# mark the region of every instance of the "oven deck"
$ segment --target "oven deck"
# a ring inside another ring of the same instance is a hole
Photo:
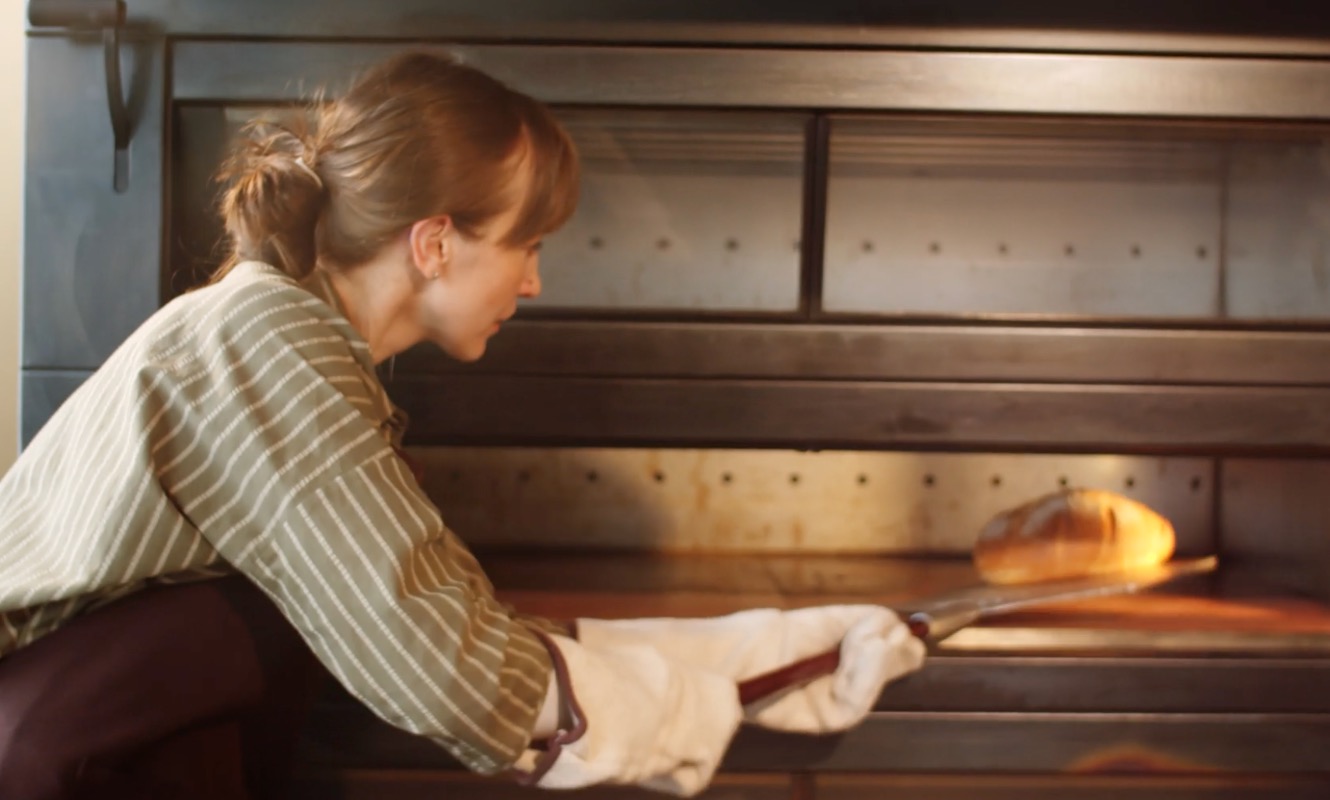
[[[522,611],[558,619],[586,617],[708,616],[763,606],[789,608],[826,603],[878,603],[905,610],[934,595],[981,584],[968,559],[785,555],[662,555],[604,554],[574,555],[560,554],[493,554],[482,558],[502,598]],[[964,629],[937,645],[937,654],[1082,654],[1089,658],[1120,654],[1157,656],[1192,654],[1330,658],[1330,605],[1280,589],[1277,580],[1240,567],[1227,567],[1215,575],[1187,577],[1145,593],[1064,603],[1012,613]],[[573,574],[578,588],[564,588]]]

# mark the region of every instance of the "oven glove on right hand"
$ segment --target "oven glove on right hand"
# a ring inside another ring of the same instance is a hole
[[[641,646],[590,646],[556,634],[540,634],[554,660],[561,700],[571,721],[570,730],[561,730],[545,744],[545,750],[527,749],[516,764],[521,782],[549,789],[577,788],[602,783],[629,784],[681,796],[694,795],[708,786],[740,723],[742,714],[735,682],[724,676],[671,662],[653,648]]]
[[[750,704],[744,710],[746,720],[766,728],[813,734],[844,731],[860,723],[872,709],[886,684],[920,668],[926,649],[892,610],[877,605],[833,605],[792,610],[756,609],[719,617],[699,619],[669,618],[612,620],[578,619],[578,639],[589,646],[620,645],[650,645],[674,661],[726,675],[737,683],[839,647],[840,661],[837,671]]]

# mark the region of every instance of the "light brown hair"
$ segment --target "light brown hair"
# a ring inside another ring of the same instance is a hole
[[[418,52],[402,54],[366,72],[341,98],[316,103],[284,125],[264,118],[248,125],[240,146],[217,175],[226,186],[220,208],[231,245],[230,257],[214,276],[217,280],[239,261],[259,259],[301,279],[318,264],[335,270],[366,262],[393,238],[420,219],[447,213],[463,236],[481,236],[487,223],[519,201],[522,205],[516,223],[503,237],[503,243],[517,245],[559,228],[573,212],[577,200],[579,167],[576,152],[566,132],[541,103],[446,55]],[[510,188],[519,169],[531,169],[532,181],[526,198],[513,198]]]

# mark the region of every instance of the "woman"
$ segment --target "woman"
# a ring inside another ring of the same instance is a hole
[[[311,108],[312,130],[258,126],[222,173],[227,185],[222,208],[233,254],[211,284],[169,303],[136,331],[49,421],[0,486],[0,797],[279,796],[309,654],[386,721],[439,743],[470,768],[552,788],[618,781],[689,795],[705,786],[741,720],[788,730],[841,730],[861,720],[886,681],[918,667],[923,652],[889,611],[874,606],[750,612],[716,620],[579,621],[577,639],[563,626],[514,614],[497,602],[477,563],[442,521],[398,450],[404,423],[375,375],[375,365],[425,340],[458,360],[476,360],[522,298],[539,294],[538,243],[571,215],[577,195],[577,158],[566,134],[540,104],[451,59],[416,52],[373,68],[337,101]],[[738,706],[735,681],[827,648],[844,639],[839,673],[749,710]]]

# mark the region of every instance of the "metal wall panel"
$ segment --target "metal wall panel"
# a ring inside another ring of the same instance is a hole
[[[830,312],[1140,318],[1214,317],[1218,315],[1224,174],[1222,144],[1212,142],[1104,134],[1091,125],[1070,135],[1050,136],[1040,128],[987,132],[984,120],[973,120],[965,127],[917,127],[907,121],[834,119],[831,132],[823,305]]]
[[[1227,188],[1225,237],[1227,310],[1228,316],[1261,319],[1330,319],[1330,138],[1303,142],[1234,145]]]
[[[164,43],[126,39],[122,59],[133,129],[129,152],[128,191],[119,195],[112,187],[113,141],[107,106],[101,39],[29,38],[29,73],[40,81],[27,95],[22,364],[23,368],[94,368],[158,306],[162,243],[162,99],[164,88]]]
[[[1222,503],[1220,513],[1221,549],[1240,562],[1248,562],[1266,572],[1270,578],[1315,596],[1330,599],[1330,464],[1323,460],[1305,461],[1254,459],[1226,459],[1222,464]]]
[[[1146,503],[1174,522],[1182,554],[1202,554],[1214,551],[1212,464],[1203,459],[1102,456],[1060,456],[700,450],[469,448],[413,448],[425,470],[425,486],[451,527],[474,546],[539,544],[550,547],[644,551],[857,553],[870,554],[922,553],[968,555],[982,526],[995,514],[1068,486],[1107,489]]]
[[[793,311],[799,306],[802,207],[804,188],[804,133],[808,119],[799,115],[618,111],[608,112],[565,111],[561,116],[578,146],[583,168],[580,201],[576,212],[563,229],[545,238],[540,261],[545,277],[541,298],[523,304],[539,308],[555,306],[580,308]]]

